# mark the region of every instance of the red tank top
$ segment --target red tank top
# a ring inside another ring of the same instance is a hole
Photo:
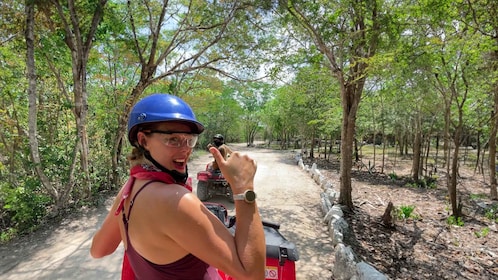
[[[152,180],[148,182],[143,186],[137,192],[131,201],[127,216],[125,213],[123,203],[117,213],[121,210],[126,233],[127,243],[128,245],[125,253],[137,280],[144,279],[162,279],[169,280],[167,279],[204,280],[216,280],[221,279],[216,269],[210,266],[201,260],[191,254],[189,254],[175,262],[168,264],[161,265],[150,262],[139,254],[134,248],[128,234],[128,225],[134,201],[139,193],[148,185],[153,182],[174,183],[172,182],[165,182],[164,178],[160,178],[163,180]],[[132,192],[130,188],[128,193]]]

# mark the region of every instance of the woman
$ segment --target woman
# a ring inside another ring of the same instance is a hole
[[[208,210],[198,198],[184,186],[188,177],[187,163],[198,136],[205,129],[196,119],[190,107],[180,98],[165,94],[154,94],[139,101],[131,111],[128,123],[128,138],[134,148],[129,158],[131,165],[130,178],[117,195],[112,208],[92,240],[91,255],[98,258],[111,254],[123,240],[125,252],[137,279],[219,279],[216,268],[236,279],[265,279],[265,242],[264,233],[253,191],[256,163],[249,156],[234,152],[228,160],[224,160],[219,151],[214,147],[209,149],[231,187],[235,197],[244,197],[234,202],[237,216],[235,235],[231,234],[219,219]]]

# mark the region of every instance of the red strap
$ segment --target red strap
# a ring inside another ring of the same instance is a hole
[[[164,172],[151,170],[147,169],[140,165],[138,165],[131,168],[130,173],[130,177],[123,188],[123,191],[120,203],[114,214],[117,216],[123,209],[125,200],[128,198],[132,190],[135,180],[135,179],[150,180],[160,181],[167,184],[175,184],[174,179],[168,174]],[[179,184],[187,188],[192,193],[192,179],[188,178],[186,184]]]
[[[123,188],[123,191],[120,203],[114,214],[116,217],[122,211],[124,207],[124,203],[130,194],[135,181],[135,177],[134,176],[130,176],[130,177]]]

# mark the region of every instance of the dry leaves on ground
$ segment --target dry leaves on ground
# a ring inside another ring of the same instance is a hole
[[[364,260],[392,279],[498,279],[498,238],[496,222],[489,218],[492,205],[496,209],[497,201],[489,201],[489,187],[485,183],[482,174],[460,171],[458,191],[463,203],[463,226],[448,223],[448,218],[451,214],[451,207],[447,199],[447,191],[443,174],[439,173],[439,177],[434,188],[421,188],[408,184],[411,162],[407,161],[389,171],[393,176],[380,173],[354,169],[352,173],[353,200],[355,207],[354,212],[344,215],[351,228],[350,239],[345,241],[360,259]],[[313,159],[307,159],[305,164],[311,165],[314,161],[320,170],[334,185],[339,192],[339,170],[337,162]],[[381,218],[390,201],[400,213],[403,209],[414,208],[409,218],[403,220],[399,214],[394,229],[386,228],[381,222]]]

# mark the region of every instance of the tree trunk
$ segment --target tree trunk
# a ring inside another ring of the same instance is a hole
[[[465,144],[467,143],[467,139],[462,139],[461,145],[461,147],[463,143],[464,152],[463,150],[463,161],[461,160],[459,161],[462,161],[462,165],[466,165],[467,161],[466,163],[468,156],[468,150],[466,145]],[[467,138],[466,136],[465,138]]]
[[[310,158],[314,158],[315,141],[315,132],[313,129],[311,136],[311,143],[309,156]]]
[[[484,171],[483,169],[485,164],[484,160],[486,156],[486,149],[481,149],[482,153],[481,151],[481,161],[480,165],[483,173],[482,174],[484,175]],[[485,180],[485,176],[482,177],[484,177],[484,183],[486,183]],[[489,160],[488,158],[488,162],[489,164]]]
[[[333,151],[334,140],[334,136],[332,133],[330,136],[330,145],[328,147],[327,155],[326,157],[329,162],[332,155]]]
[[[494,100],[494,112],[492,116],[490,137],[489,144],[489,157],[490,179],[490,198],[494,200],[498,200],[498,196],[496,174],[496,139],[498,128],[498,82],[495,82],[494,87],[494,94],[493,92]],[[495,62],[498,61],[498,51],[494,51],[493,54]],[[495,63],[494,67],[495,73],[497,67]],[[498,38],[495,41],[498,46]]]
[[[385,129],[383,129],[383,142],[382,151],[381,168],[380,173],[384,174],[384,170],[385,166],[386,156],[387,150],[388,140],[385,133]]]
[[[408,156],[409,152],[408,154],[409,143],[408,138],[408,133],[406,133],[404,139],[404,155],[407,156]]]
[[[351,174],[353,151],[354,132],[357,112],[362,90],[358,89],[358,85],[345,85],[341,90],[341,96],[343,111],[343,115],[341,135],[341,149],[340,172],[340,190],[339,203],[347,207],[351,210],[353,210],[351,177]],[[361,84],[360,88],[362,88],[363,84]]]
[[[354,147],[354,157],[356,162],[358,162],[360,159],[358,145],[358,141],[355,136],[353,141]]]
[[[437,170],[438,162],[439,148],[440,142],[440,138],[439,133],[436,137],[435,149],[434,166],[435,170]]]
[[[396,168],[397,164],[397,157],[398,155],[396,151],[397,147],[396,149],[396,144],[395,145],[394,149],[395,153],[394,151],[394,156],[392,164],[392,173],[394,173],[394,169]],[[394,142],[396,143],[396,141]]]
[[[34,25],[35,21],[34,16],[35,12],[34,3],[33,1],[26,1],[25,11],[26,15],[26,25],[25,36],[27,51],[26,63],[27,67],[28,93],[29,106],[28,125],[28,134],[31,157],[34,167],[36,173],[43,186],[55,201],[58,205],[59,195],[57,189],[53,187],[49,179],[45,174],[42,167],[39,152],[39,145],[37,135],[37,108],[36,69],[34,53]]]
[[[450,123],[451,115],[450,100],[444,95],[442,96],[445,97],[445,113],[444,120],[445,118],[444,129],[443,154],[446,175],[446,183],[448,191],[450,198],[451,203],[452,184],[452,180],[456,180],[456,176],[452,176],[452,171],[450,163]]]
[[[458,95],[454,87],[451,87],[451,89],[453,100],[460,100],[459,103],[457,101],[458,109],[458,120],[455,127],[454,126],[455,131],[453,137],[454,149],[452,157],[451,156],[450,149],[448,149],[448,159],[451,157],[451,171],[450,179],[447,183],[449,197],[452,207],[452,214],[455,219],[459,218],[461,215],[461,206],[458,199],[457,194],[457,180],[459,168],[459,150],[461,143],[461,138],[463,127],[463,105],[466,99],[466,90],[464,95],[459,99],[456,98]],[[447,117],[448,127],[449,127],[451,116],[451,110],[450,106],[447,106]],[[449,101],[448,104],[452,104]],[[449,136],[449,130],[448,133]]]
[[[376,155],[377,137],[377,133],[376,122],[375,113],[372,106],[372,114],[373,132],[373,162],[372,166],[375,166],[376,162]],[[370,168],[370,162],[369,164],[369,170]]]
[[[399,140],[399,153],[400,157],[403,157],[404,155],[405,139],[405,138],[404,134],[402,134]]]
[[[494,200],[498,199],[497,189],[496,170],[496,140],[498,128],[498,115],[497,117],[498,109],[498,86],[494,93],[494,110],[492,114],[491,123],[491,128],[489,142],[489,159],[490,181],[490,198]]]
[[[77,134],[79,139],[80,157],[80,165],[82,174],[84,179],[83,183],[84,193],[86,197],[89,197],[91,193],[91,185],[89,173],[88,162],[89,151],[88,144],[88,137],[86,128],[88,107],[87,98],[87,93],[84,89],[84,83],[86,83],[86,70],[85,72],[86,66],[74,65],[74,61],[78,59],[79,56],[75,54],[73,57],[73,80],[74,86],[73,90],[74,98],[74,111],[76,122]],[[69,181],[73,181],[71,177]]]
[[[116,131],[115,136],[112,152],[112,158],[113,170],[118,170],[119,162],[119,158],[121,158],[123,139],[124,138],[126,143],[128,141],[127,134],[127,124],[130,112],[135,103],[137,102],[144,90],[148,84],[148,83],[144,81],[140,81],[133,89],[130,95],[124,103],[124,107],[120,116],[118,116],[118,126]],[[120,180],[118,172],[113,172],[111,180],[115,186],[120,185]]]
[[[87,129],[86,125],[88,109],[88,94],[86,89],[87,77],[86,70],[89,56],[97,28],[103,17],[104,10],[107,0],[99,0],[91,16],[90,24],[84,26],[80,25],[89,22],[81,20],[81,16],[77,12],[75,1],[71,0],[61,3],[61,0],[54,0],[53,3],[63,24],[64,32],[64,40],[71,53],[72,63],[72,70],[74,105],[74,112],[75,117],[77,134],[79,139],[80,163],[84,179],[83,184],[84,193],[87,197],[91,195],[91,185],[88,164],[89,151]],[[67,188],[72,188],[73,184],[69,183]],[[70,170],[71,174],[74,174],[74,170]],[[69,178],[69,182],[72,182],[72,178]],[[70,193],[70,190],[65,191]]]
[[[461,127],[457,127],[455,134],[455,138],[454,144],[455,146],[451,163],[451,179],[448,183],[448,188],[449,196],[452,207],[453,217],[457,218],[461,216],[460,209],[457,199],[457,188],[458,166],[458,160],[460,143],[459,139]]]
[[[432,176],[433,172],[433,170],[432,166],[429,166],[428,161],[428,159],[430,154],[431,142],[431,138],[429,133],[426,137],[425,136],[423,142],[426,145],[423,158],[423,164],[425,168],[425,172],[424,175],[427,176],[427,175]]]
[[[484,175],[482,160],[481,155],[482,157],[482,152],[480,143],[481,139],[481,130],[479,130],[477,131],[476,140],[476,148],[475,146],[476,152],[476,157],[474,173],[479,173]],[[491,128],[490,135],[493,135],[493,131],[492,133],[493,128]],[[491,147],[491,143],[489,143],[490,148]]]
[[[420,181],[419,180],[421,163],[420,158],[421,160],[421,148],[422,144],[420,126],[418,119],[417,118],[415,126],[414,139],[413,149],[412,168],[412,179],[416,182]]]

